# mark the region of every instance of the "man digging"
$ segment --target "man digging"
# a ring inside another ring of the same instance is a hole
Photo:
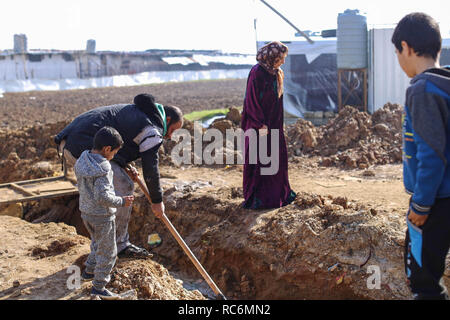
[[[143,174],[152,202],[151,208],[156,217],[161,217],[165,212],[160,181],[158,151],[164,139],[170,139],[174,131],[182,127],[183,117],[180,109],[173,106],[164,106],[155,102],[154,97],[148,94],[139,94],[134,99],[134,104],[120,104],[95,108],[76,117],[71,123],[55,136],[55,141],[67,164],[72,167],[83,151],[93,149],[93,138],[98,130],[105,126],[111,127],[117,130],[123,138],[124,145],[111,161],[111,165],[113,172],[113,182],[116,195],[120,197],[134,195],[134,183],[126,171],[128,165],[139,158],[142,160]],[[128,225],[131,215],[132,207],[122,207],[117,209],[116,216],[116,237],[118,257],[146,258],[152,256],[148,251],[133,244],[129,240]]]

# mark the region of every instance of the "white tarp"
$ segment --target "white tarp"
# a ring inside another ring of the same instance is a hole
[[[244,56],[244,55],[235,56],[231,55],[223,56],[217,55],[219,56],[215,56],[203,55],[199,54],[197,55],[193,55],[193,59],[203,65],[207,65],[210,63],[221,63],[229,65],[254,65],[257,63],[256,60],[256,56],[254,55],[248,55]]]
[[[187,65],[195,63],[198,63],[203,66],[207,66],[211,63],[222,63],[228,65],[252,65],[256,64],[256,55],[235,55],[237,56],[229,55],[225,56],[215,55],[214,56],[198,54],[193,54],[192,58],[188,57],[163,57],[162,60],[169,64],[178,64]]]
[[[46,90],[50,91],[106,87],[111,87],[130,86],[157,83],[190,81],[199,80],[226,79],[244,79],[248,77],[250,69],[237,69],[233,70],[215,70],[193,71],[177,71],[155,72],[147,72],[131,75],[124,75],[105,77],[82,79],[71,79],[49,80],[38,79],[24,80],[0,80],[0,94],[6,92],[17,92]]]
[[[187,65],[194,63],[195,62],[191,59],[187,57],[163,57],[162,60],[170,65],[176,64]]]
[[[319,39],[319,40],[314,39],[313,45],[306,41],[302,41],[282,42],[288,46],[288,50],[289,55],[295,55],[304,54],[309,64],[316,59],[319,55],[331,53],[336,54],[337,50],[336,38],[324,40]],[[268,42],[259,41],[258,44],[258,49]]]

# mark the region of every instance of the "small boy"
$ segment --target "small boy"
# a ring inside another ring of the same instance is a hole
[[[411,13],[404,17],[398,24],[392,36],[392,42],[395,46],[399,64],[408,77],[412,78],[410,87],[407,89],[403,125],[403,172],[405,189],[411,195],[410,204],[406,219],[408,228],[406,233],[405,250],[405,269],[409,285],[415,299],[448,299],[448,293],[442,279],[445,268],[445,261],[450,245],[450,77],[450,68],[440,68],[439,61],[442,40],[438,24],[434,19],[423,13]]]
[[[93,280],[91,295],[95,295],[107,300],[118,299],[118,296],[105,288],[106,284],[110,281],[110,274],[116,260],[117,251],[116,240],[115,211],[117,207],[130,206],[134,200],[134,196],[119,197],[115,195],[113,184],[113,172],[109,162],[123,145],[123,141],[119,133],[112,127],[103,127],[95,134],[93,149],[84,151],[76,162],[74,167],[79,191],[79,207],[83,221],[91,237],[91,252],[85,264],[86,267],[82,274],[82,280],[87,281]]]

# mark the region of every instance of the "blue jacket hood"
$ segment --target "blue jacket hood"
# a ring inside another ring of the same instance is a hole
[[[435,68],[429,69],[420,74],[415,76],[411,81],[411,86],[421,80],[431,81],[435,85],[442,90],[448,92],[448,88],[450,87],[450,65],[442,68]]]

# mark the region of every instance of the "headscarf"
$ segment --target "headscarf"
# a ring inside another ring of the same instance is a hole
[[[274,41],[269,43],[262,47],[258,50],[256,59],[260,65],[266,69],[270,74],[277,76],[277,80],[278,98],[283,94],[283,85],[284,73],[281,68],[275,68],[274,65],[283,58],[284,55],[287,55],[288,50],[287,46],[278,41]]]

